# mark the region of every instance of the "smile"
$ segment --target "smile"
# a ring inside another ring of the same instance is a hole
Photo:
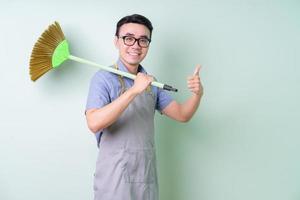
[[[129,55],[134,56],[139,56],[140,54],[141,53],[129,52],[128,53]]]

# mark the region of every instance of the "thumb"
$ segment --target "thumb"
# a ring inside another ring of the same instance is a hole
[[[199,75],[199,72],[201,68],[201,65],[199,64],[197,65],[196,66],[196,67],[194,71],[193,75]]]

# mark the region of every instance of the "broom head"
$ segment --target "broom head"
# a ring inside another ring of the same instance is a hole
[[[67,42],[60,26],[58,22],[55,22],[49,26],[47,30],[44,31],[35,44],[32,51],[30,61],[30,72],[31,80],[34,81],[50,70],[59,66],[66,60],[67,60],[70,54],[69,51],[69,46]]]

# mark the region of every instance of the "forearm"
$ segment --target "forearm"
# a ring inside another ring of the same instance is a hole
[[[103,129],[109,126],[114,123],[123,112],[137,95],[138,94],[131,89],[133,88],[130,88],[130,89],[123,93],[122,95],[112,102],[101,108],[93,110],[89,113],[87,113],[87,119],[88,125],[91,131],[95,133],[102,129]]]
[[[188,82],[187,80],[188,87],[192,93],[191,97],[187,99],[184,103],[179,103],[175,101],[173,101],[167,106],[162,110],[162,113],[171,118],[180,122],[186,122],[190,120],[196,111],[198,107],[203,94],[203,89],[202,85],[200,81],[199,72],[200,68],[198,65],[195,70],[194,75],[190,77],[188,77]]]
[[[182,117],[184,122],[185,121],[189,121],[192,117],[197,109],[199,105],[202,95],[194,94],[192,94],[190,98],[187,99],[184,103],[180,104],[180,114]]]

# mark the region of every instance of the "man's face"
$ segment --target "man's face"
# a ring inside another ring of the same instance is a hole
[[[140,24],[132,23],[128,23],[123,25],[122,25],[119,30],[119,38],[115,36],[115,44],[116,46],[119,50],[120,57],[124,64],[128,66],[132,66],[137,67],[147,54],[149,47],[144,48],[139,46],[137,41],[131,46],[126,45],[121,37],[125,36],[129,36],[133,37],[137,39],[142,38],[146,38],[150,39],[150,33],[149,29],[145,26]]]

